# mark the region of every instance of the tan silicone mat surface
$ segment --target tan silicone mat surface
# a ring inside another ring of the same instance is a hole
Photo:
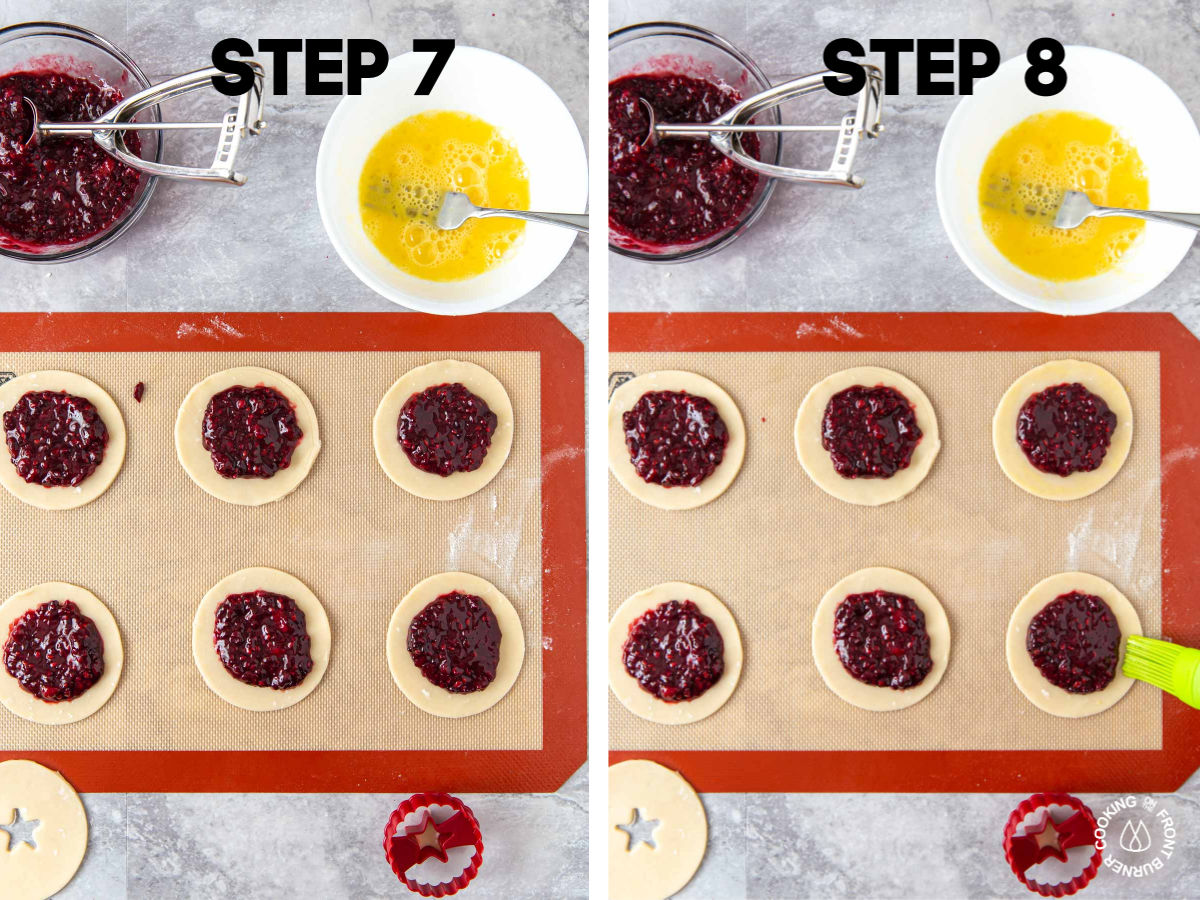
[[[1160,623],[1159,362],[1157,353],[1074,354],[1106,367],[1128,388],[1136,421],[1131,453],[1117,478],[1092,497],[1064,504],[1039,499],[1014,486],[996,464],[991,441],[991,416],[1008,385],[1034,365],[1073,354],[1038,353],[621,353],[611,355],[610,371],[639,373],[680,368],[707,376],[730,392],[742,412],[748,431],[744,468],[725,494],[709,505],[686,511],[659,510],[635,500],[610,476],[610,612],[631,593],[673,579],[705,586],[723,600],[738,621],[746,657],[740,685],[723,709],[704,721],[684,726],[659,726],[634,716],[610,695],[610,743],[615,750],[878,750],[1159,749],[1162,741],[1160,694],[1140,682],[1109,711],[1086,719],[1065,720],[1041,712],[1026,700],[1009,676],[1004,647],[1008,618],[1028,589],[1050,574],[1077,569],[1111,580],[1136,606],[1146,633],[1157,637]],[[875,509],[848,505],[825,494],[807,477],[796,457],[792,429],[799,404],[813,383],[843,368],[869,364],[894,369],[915,381],[931,399],[938,417],[943,448],[930,474],[913,495]],[[948,671],[930,696],[904,711],[866,712],[842,701],[825,686],[811,658],[811,622],[819,599],[841,577],[866,566],[887,566],[910,572],[932,588],[950,617],[952,641]]]
[[[0,512],[5,547],[0,598],[51,579],[75,583],[92,591],[113,611],[123,635],[126,667],[116,693],[97,714],[79,723],[54,727],[34,725],[0,708],[0,750],[271,750],[534,749],[541,748],[541,548],[539,355],[535,352],[454,353],[454,357],[481,364],[501,379],[513,402],[515,425],[511,456],[496,478],[483,490],[463,500],[440,503],[410,496],[386,477],[373,454],[371,423],[378,401],[397,378],[414,366],[442,358],[431,353],[197,353],[2,353],[0,370],[21,373],[56,367],[84,374],[105,388],[122,409],[128,434],[127,460],[114,485],[98,501],[73,511],[49,512],[31,508],[0,491]],[[211,373],[237,365],[259,365],[285,374],[304,389],[316,409],[323,447],[310,475],[289,497],[260,507],[232,506],[207,495],[189,479],[177,461],[173,433],[177,410],[189,388]],[[312,696],[281,712],[251,713],[228,704],[206,688],[192,660],[191,633],[194,612],[204,593],[225,575],[248,566],[273,566],[297,576],[319,596],[331,620],[332,646],[328,672]],[[491,580],[514,603],[526,632],[524,668],[510,694],[485,713],[458,720],[435,717],[414,707],[395,686],[386,663],[385,638],[390,615],[410,587],[429,575],[455,569]],[[142,404],[131,393],[139,380],[147,384]]]

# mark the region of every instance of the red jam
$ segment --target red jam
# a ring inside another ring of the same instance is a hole
[[[145,388],[145,384],[139,381],[134,388],[133,395],[136,402],[141,403],[144,395]]]
[[[456,592],[441,595],[422,609],[412,620],[407,639],[407,648],[414,664],[431,683],[452,693],[463,694],[484,690],[496,677],[500,653],[501,631],[494,612],[481,597]]]
[[[631,409],[623,414],[622,421],[631,461],[638,475],[646,482],[667,487],[699,485],[721,464],[729,438],[725,424],[713,404],[707,398],[674,391],[655,391],[643,394]]]
[[[857,680],[866,684],[900,690],[919,685],[931,670],[930,641],[926,628],[924,614],[915,601],[904,595],[877,590],[873,592],[848,595],[839,605],[835,613],[833,637],[835,650],[847,672]]]
[[[1064,383],[1031,395],[1020,409],[1017,421],[1017,441],[1032,465],[1040,471],[1065,477],[1075,472],[1089,472],[1099,468],[1104,459],[1117,423],[1117,418],[1103,399],[1078,383],[1068,384]]]
[[[844,478],[890,478],[898,471],[908,467],[916,447],[922,437],[913,406],[903,394],[893,388],[881,385],[869,388],[856,385],[835,394],[827,404],[822,422],[822,445],[829,453],[836,472]]]
[[[269,478],[289,466],[294,450],[304,436],[298,424],[294,407],[284,395],[273,388],[260,385],[256,387],[235,386],[215,394],[209,401],[203,419],[202,431],[204,448],[210,452],[214,468],[224,478]]]
[[[1048,681],[1070,693],[1085,694],[1104,689],[1115,677],[1122,635],[1115,615],[1105,601],[1097,596],[1075,592],[1059,595],[1031,619],[1027,634],[1026,647],[1035,666]]]
[[[24,690],[44,701],[52,703],[70,701],[82,695],[100,679],[104,672],[103,641],[93,620],[81,612],[73,602],[52,600],[24,613],[12,623],[3,651],[5,669]]]
[[[93,404],[86,399],[63,392],[37,391],[24,394],[10,411],[3,413],[3,423],[7,447],[13,464],[18,474],[25,482],[50,487],[77,486],[93,473],[102,462],[108,441],[107,428]]]
[[[227,672],[237,680],[250,685],[281,690],[289,689],[301,683],[313,668],[305,614],[291,597],[262,590],[230,595],[217,607],[215,618],[214,645],[218,656]]]
[[[498,423],[498,419],[486,402],[459,383],[432,386],[411,396],[402,407],[397,426],[397,438],[409,461],[420,470],[445,477],[458,472],[472,472],[482,465]]]
[[[730,229],[743,218],[754,197],[760,176],[726,157],[705,139],[662,139],[655,146],[643,145],[649,133],[649,118],[639,98],[645,99],[653,107],[658,124],[711,122],[741,101],[741,96],[731,88],[694,77],[666,72],[624,76],[609,84],[609,221],[611,230],[647,245],[669,246],[697,243]],[[756,135],[745,135],[741,144],[750,155],[758,159],[760,148]]]
[[[109,155],[89,138],[44,137],[31,144],[32,118],[23,97],[33,101],[43,121],[81,121],[97,119],[124,98],[118,89],[64,73],[43,70],[14,72],[0,77],[0,232],[9,239],[6,243],[37,247],[77,243],[111,227],[131,208],[141,175]],[[138,135],[128,132],[125,140],[131,152],[140,155],[141,145]]]
[[[631,624],[622,652],[625,669],[643,689],[665,702],[682,702],[698,698],[719,680],[724,670],[724,647],[722,637],[714,621],[700,611],[694,602],[671,600],[645,612]]]

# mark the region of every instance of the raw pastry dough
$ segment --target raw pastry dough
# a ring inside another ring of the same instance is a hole
[[[610,469],[620,484],[633,496],[650,505],[664,509],[690,509],[709,503],[723,493],[735,479],[743,461],[746,442],[746,431],[740,411],[731,396],[713,381],[694,373],[674,370],[663,370],[638,376],[618,387],[611,395],[608,414],[609,437],[608,448]],[[622,418],[644,394],[653,391],[676,391],[704,397],[712,403],[726,426],[728,440],[722,461],[712,473],[695,487],[666,487],[644,481],[633,467],[626,443]]]
[[[679,582],[666,582],[630,596],[615,612],[609,626],[609,664],[610,686],[614,694],[626,708],[641,718],[662,724],[675,725],[699,721],[713,714],[731,697],[739,682],[743,659],[743,651],[736,621],[725,605],[712,593],[695,585]],[[700,696],[691,700],[671,703],[661,700],[645,690],[628,673],[623,663],[622,650],[632,623],[647,611],[671,600],[691,600],[719,629],[724,645],[724,670],[719,680]]]
[[[265,368],[247,366],[228,369],[207,377],[190,390],[179,409],[175,429],[175,437],[178,459],[190,478],[208,494],[232,504],[255,506],[278,500],[290,493],[302,482],[312,468],[321,446],[315,410],[303,390],[286,377]],[[203,447],[203,419],[208,405],[213,396],[234,386],[254,387],[263,386],[276,389],[292,403],[303,437],[295,448],[288,467],[277,471],[271,478],[226,478],[218,474],[213,465],[210,452]]]
[[[812,387],[800,405],[795,422],[794,441],[800,463],[816,485],[830,495],[849,503],[867,506],[877,506],[900,499],[913,491],[928,474],[940,449],[938,425],[933,407],[925,393],[912,381],[896,372],[880,367],[865,366],[847,369],[829,376]],[[897,471],[889,478],[845,478],[835,470],[829,452],[822,445],[822,426],[826,407],[834,395],[853,386],[874,387],[880,385],[893,388],[903,394],[913,406],[922,437],[914,449],[909,465]]]
[[[1116,475],[1129,455],[1133,430],[1133,413],[1129,397],[1121,383],[1106,370],[1092,363],[1071,359],[1047,362],[1028,371],[1009,387],[999,403],[993,418],[993,442],[996,458],[1007,477],[1025,491],[1042,498],[1061,501],[1079,499],[1098,491]],[[1117,419],[1110,445],[1100,467],[1090,472],[1077,472],[1065,477],[1041,471],[1033,466],[1016,440],[1017,417],[1022,406],[1030,396],[1052,386],[1077,382],[1104,399]]]
[[[946,670],[950,648],[950,627],[945,611],[935,595],[918,579],[902,571],[883,567],[872,567],[860,570],[844,578],[832,587],[821,600],[813,620],[812,645],[814,660],[823,680],[834,693],[852,705],[871,711],[888,711],[906,708],[922,700],[937,687]],[[900,594],[911,598],[923,612],[930,645],[932,668],[919,685],[903,690],[866,684],[853,677],[845,668],[834,647],[833,635],[835,614],[838,606],[848,595],[872,592],[878,590]]]
[[[513,438],[514,414],[509,396],[500,381],[487,370],[473,363],[454,360],[441,360],[414,368],[394,383],[381,400],[374,417],[373,430],[375,452],[380,465],[391,480],[405,490],[421,498],[441,501],[459,499],[479,491],[496,476],[508,458]],[[419,469],[412,465],[399,443],[397,432],[401,409],[411,396],[433,386],[457,382],[486,402],[498,420],[487,452],[479,468],[469,472],[457,472],[445,477]]]
[[[40,724],[57,725],[79,721],[98,711],[113,694],[119,681],[123,665],[123,647],[117,623],[108,609],[96,596],[81,587],[59,582],[47,582],[13,595],[0,608],[0,648],[6,643],[12,623],[27,611],[51,600],[71,600],[85,616],[92,619],[103,642],[104,671],[99,680],[81,695],[72,700],[54,703],[46,702],[25,691],[0,662],[0,703],[20,717]],[[8,812],[0,807],[0,820]]]
[[[388,626],[386,649],[389,668],[396,684],[409,700],[426,712],[446,718],[461,718],[485,711],[500,701],[511,689],[522,667],[525,651],[524,633],[519,616],[509,600],[494,585],[482,578],[461,572],[447,572],[428,577],[413,587],[396,608]],[[501,632],[500,652],[495,679],[483,690],[465,694],[455,694],[429,682],[413,662],[407,648],[407,637],[413,617],[441,595],[455,591],[479,597],[487,603],[495,616]]]
[[[1030,702],[1047,713],[1066,718],[1081,718],[1104,711],[1120,700],[1135,682],[1121,672],[1125,651],[1125,639],[1131,634],[1142,634],[1140,618],[1129,600],[1108,581],[1086,573],[1070,572],[1053,575],[1036,584],[1016,607],[1011,617],[1006,636],[1006,654],[1010,672],[1017,686]],[[1070,693],[1046,680],[1034,664],[1026,648],[1028,628],[1033,618],[1049,603],[1061,595],[1074,591],[1098,596],[1108,604],[1115,616],[1122,636],[1116,673],[1112,682],[1102,690],[1087,694]]]
[[[253,567],[240,570],[222,579],[204,596],[194,616],[192,638],[193,656],[200,673],[209,688],[222,699],[239,708],[252,711],[269,711],[287,708],[301,701],[316,688],[326,671],[330,655],[331,635],[329,620],[320,601],[312,591],[296,577],[275,569],[263,567]],[[215,649],[214,636],[217,607],[231,594],[253,592],[257,589],[290,597],[305,616],[313,667],[303,681],[294,687],[282,690],[248,684],[235,678],[226,670]]]
[[[47,487],[25,482],[17,473],[6,447],[0,445],[0,484],[19,500],[35,507],[52,510],[78,508],[94,500],[106,491],[116,478],[124,460],[126,445],[126,434],[122,414],[111,396],[91,380],[70,372],[48,370],[28,373],[0,385],[0,414],[10,411],[24,394],[33,391],[61,391],[90,400],[108,429],[108,439],[103,460],[93,473],[76,486]]]
[[[612,900],[663,900],[681,890],[691,879],[699,867],[706,851],[708,832],[705,810],[696,792],[680,774],[648,760],[629,760],[609,767],[609,895]],[[630,835],[617,826],[632,824],[637,810],[643,820],[657,820],[659,824],[651,835],[655,848],[641,841],[629,848]]]
[[[71,881],[84,859],[88,842],[88,822],[82,802],[74,789],[59,773],[28,760],[0,761],[0,825],[12,825],[14,810],[19,810],[23,821],[40,821],[32,835],[36,848],[23,841],[9,848],[7,833],[0,832],[0,891],[5,900],[45,900],[58,892]]]

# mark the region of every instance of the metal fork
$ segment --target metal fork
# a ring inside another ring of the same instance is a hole
[[[589,233],[588,214],[570,214],[484,208],[473,204],[466,194],[458,192],[445,192],[436,220],[437,227],[442,230],[452,230],[458,228],[469,218],[504,217],[555,225],[572,229],[578,232]]]
[[[1066,229],[1073,229],[1090,217],[1122,216],[1186,226],[1200,231],[1200,214],[1192,213],[1165,212],[1095,206],[1084,192],[1066,191],[1053,223],[1055,228]]]

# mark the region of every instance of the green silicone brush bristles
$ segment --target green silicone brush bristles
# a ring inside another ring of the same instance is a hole
[[[1122,670],[1126,676],[1147,682],[1177,697],[1188,705],[1200,709],[1200,650],[1138,635],[1131,635],[1127,641],[1125,657]]]

